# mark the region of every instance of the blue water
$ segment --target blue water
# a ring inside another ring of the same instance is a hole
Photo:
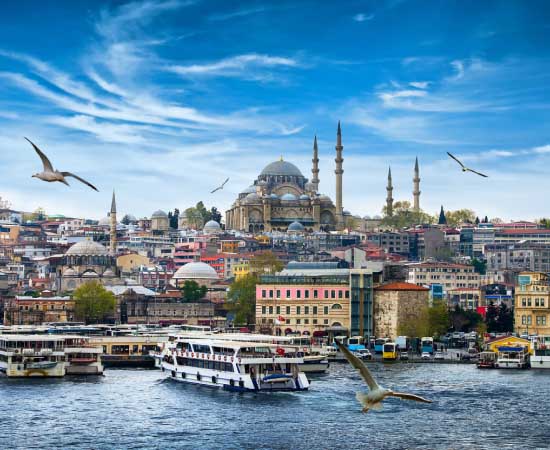
[[[433,400],[434,404],[423,404],[395,399],[387,399],[382,410],[363,414],[355,398],[355,391],[366,389],[359,377],[347,364],[333,364],[329,374],[314,378],[309,392],[262,394],[239,394],[188,385],[164,379],[160,372],[152,370],[109,370],[101,378],[67,378],[59,380],[17,380],[0,378],[0,449],[64,448],[85,449],[361,449],[369,448],[384,449],[503,449],[550,448],[550,414],[547,409],[550,398],[550,372],[524,371],[481,371],[470,365],[417,364],[370,365],[379,383],[394,390],[414,393]]]

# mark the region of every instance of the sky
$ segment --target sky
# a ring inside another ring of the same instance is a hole
[[[0,196],[10,201],[14,209],[32,211],[42,206],[47,213],[99,219],[109,211],[112,189],[116,190],[119,215],[150,216],[154,210],[184,209],[200,201],[225,211],[267,164],[282,157],[298,166],[310,179],[313,136],[318,135],[321,192],[335,198],[334,158],[337,122],[341,120],[344,150],[343,208],[361,217],[381,214],[386,194],[387,169],[391,166],[395,199],[412,201],[414,158],[419,156],[422,209],[434,215],[442,205],[448,210],[471,208],[480,216],[498,217],[507,220],[534,219],[550,215],[550,126],[550,2],[540,1],[432,1],[428,0],[346,1],[270,1],[146,0],[131,2],[71,1],[47,2],[22,0],[3,4],[0,26]],[[23,136],[32,140],[49,156],[55,168],[76,173],[99,187],[99,194],[73,179],[70,187],[42,182],[30,176],[41,170],[40,160]],[[489,175],[487,179],[462,171],[446,154],[447,150],[462,159],[466,165]],[[223,191],[209,193],[227,177],[231,177]]]

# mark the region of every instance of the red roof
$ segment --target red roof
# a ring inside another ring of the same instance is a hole
[[[376,290],[393,291],[429,291],[429,289],[415,284],[403,282],[395,282],[387,284],[375,288]]]

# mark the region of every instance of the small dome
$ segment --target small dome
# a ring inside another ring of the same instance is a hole
[[[152,218],[167,218],[168,216],[165,212],[161,210],[157,210],[152,214]]]
[[[300,232],[304,231],[304,227],[300,222],[296,221],[290,224],[287,231],[292,232]]]
[[[319,198],[321,201],[331,201],[330,197],[329,197],[326,195],[320,195]]]
[[[281,200],[286,201],[293,201],[297,200],[297,197],[295,195],[290,193],[287,193],[281,196]]]
[[[311,182],[309,182],[305,184],[305,187],[306,191],[311,192],[315,191],[315,185]]]
[[[108,216],[105,217],[99,220],[98,225],[99,226],[110,226],[110,217]]]
[[[86,256],[95,255],[108,255],[108,250],[102,245],[96,242],[89,240],[84,240],[77,243],[72,246],[67,250],[66,255],[88,255]]]
[[[66,268],[68,269],[65,269],[62,275],[64,277],[68,277],[77,276],[77,274],[75,270],[71,268]]]
[[[294,176],[303,177],[301,171],[293,164],[282,160],[276,161],[269,164],[262,170],[261,175],[273,175]]]
[[[274,199],[278,199],[280,198],[276,195],[278,194],[272,193],[270,194],[270,198]]]
[[[299,199],[302,200],[310,200],[310,197],[308,195],[304,194],[300,195]]]
[[[115,277],[115,276],[114,272],[110,269],[108,269],[103,273],[103,277],[111,277],[109,278]]]
[[[131,214],[127,214],[126,217],[130,223],[136,223],[138,222],[137,218],[133,215]]]
[[[217,233],[221,231],[221,227],[219,223],[213,220],[210,220],[205,224],[203,228],[203,232],[206,234],[212,234]]]
[[[256,187],[253,185],[250,186],[241,192],[243,194],[257,193],[256,192]]]
[[[94,278],[98,277],[98,275],[95,271],[91,270],[87,271],[82,275],[82,277],[89,278]]]
[[[192,262],[186,264],[178,269],[172,278],[177,279],[208,279],[215,280],[219,278],[214,268],[207,264],[202,262]]]
[[[252,202],[257,202],[261,200],[260,196],[258,195],[254,192],[255,193],[249,193],[245,198],[245,200],[247,203]]]
[[[265,180],[261,180],[257,183],[259,186],[263,186],[267,185],[267,182]]]

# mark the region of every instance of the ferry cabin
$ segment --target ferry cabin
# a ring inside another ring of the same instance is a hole
[[[509,346],[500,346],[498,349],[498,353],[497,360],[495,364],[495,368],[502,369],[524,369],[528,367],[529,363],[529,352],[528,347],[518,346],[513,347]]]
[[[64,336],[64,347],[66,358],[65,374],[70,375],[99,375],[103,373],[103,367],[101,359],[103,351],[102,346],[90,344],[88,337],[69,335],[71,336]]]
[[[304,373],[299,370],[298,365],[302,363],[304,359],[286,355],[284,349],[276,344],[251,342],[198,339],[179,339],[174,348],[166,348],[161,363],[161,368],[168,376],[177,381],[203,385],[237,391],[295,391],[308,389],[309,383]]]
[[[538,336],[535,341],[535,346],[534,355],[530,355],[530,362],[531,368],[536,369],[550,369],[550,336]]]
[[[65,363],[64,338],[59,336],[39,335],[0,335],[0,371],[9,377],[61,377],[65,375]]]

